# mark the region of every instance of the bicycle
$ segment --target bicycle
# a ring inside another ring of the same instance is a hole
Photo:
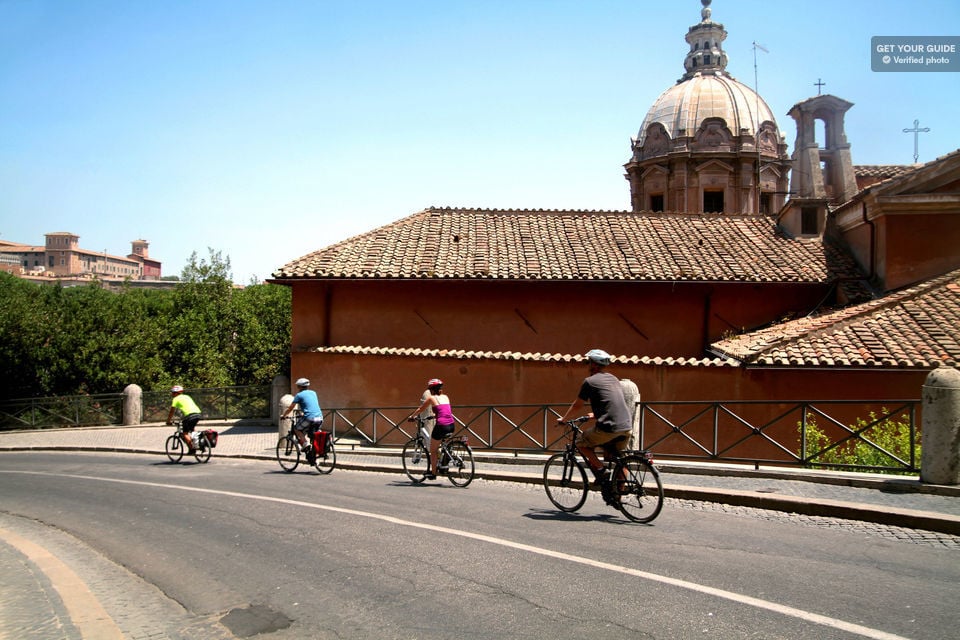
[[[631,521],[648,524],[659,515],[663,506],[664,494],[659,472],[653,464],[652,455],[648,451],[630,450],[620,452],[612,447],[606,448],[604,476],[607,480],[609,491],[604,492],[607,503],[620,511]],[[543,475],[545,490],[550,501],[563,512],[575,512],[584,505],[590,486],[584,462],[576,446],[577,439],[583,432],[578,426],[591,418],[584,416],[564,423],[570,428],[571,438],[563,452],[554,454],[546,462]]]
[[[179,462],[187,449],[186,443],[183,439],[184,434],[182,426],[182,417],[177,417],[172,421],[175,428],[175,433],[167,438],[165,444],[165,450],[166,454],[171,461],[175,463]],[[193,454],[197,462],[204,463],[208,462],[211,456],[212,450],[212,446],[202,431],[194,431],[192,435],[195,447]]]
[[[330,474],[336,466],[336,455],[333,434],[322,429],[310,430],[305,434],[315,446],[314,448],[322,448],[322,451],[313,451],[309,454],[304,454],[292,426],[298,424],[302,416],[302,412],[294,411],[291,426],[286,435],[280,437],[276,447],[276,455],[278,462],[283,470],[289,473],[294,471],[300,463],[300,458],[303,454],[307,464],[311,465],[321,474]],[[325,434],[322,443],[318,443],[314,435],[321,433]]]
[[[462,488],[468,486],[474,478],[475,468],[473,453],[466,436],[455,436],[451,434],[439,442],[439,473],[446,475],[452,484]],[[416,434],[404,446],[402,452],[403,470],[413,483],[420,484],[433,469],[429,445],[430,436],[424,425],[426,420],[419,416],[415,419],[417,424]]]

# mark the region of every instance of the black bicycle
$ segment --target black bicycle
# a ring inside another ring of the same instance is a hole
[[[320,474],[330,474],[336,466],[336,455],[333,434],[320,428],[304,434],[312,444],[310,452],[304,452],[292,427],[298,423],[302,415],[299,411],[294,411],[291,426],[286,435],[280,437],[276,447],[276,457],[282,469],[287,472],[292,472],[298,467],[302,455],[307,464],[312,465]]]
[[[465,487],[471,483],[475,474],[474,457],[466,436],[456,436],[452,434],[439,441],[439,460],[438,471],[449,479],[452,484],[458,487]],[[416,433],[404,446],[402,452],[403,469],[413,483],[422,483],[433,469],[429,445],[430,436],[425,427],[426,420],[419,416],[416,419],[417,428]]]
[[[166,454],[171,461],[175,463],[179,462],[188,450],[187,444],[183,439],[184,434],[182,426],[182,417],[177,417],[172,421],[175,428],[175,433],[167,438],[165,444],[165,450]],[[209,461],[213,448],[203,431],[199,431],[195,430],[192,435],[195,448],[192,453],[198,462],[205,463]]]
[[[621,452],[612,447],[605,447],[605,475],[607,488],[604,492],[605,500],[632,521],[646,523],[653,521],[659,514],[663,506],[664,494],[659,473],[652,461],[652,455],[646,451],[629,450]],[[546,493],[551,502],[560,510],[566,512],[575,512],[584,505],[590,487],[586,467],[576,446],[577,439],[582,433],[579,425],[589,420],[588,415],[564,423],[569,427],[571,437],[564,450],[550,457],[546,463],[543,476]]]

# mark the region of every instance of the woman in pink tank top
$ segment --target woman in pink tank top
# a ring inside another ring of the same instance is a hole
[[[413,420],[415,416],[429,407],[433,410],[435,424],[431,433],[430,454],[432,462],[432,470],[426,474],[425,479],[435,479],[438,472],[438,457],[439,442],[444,438],[452,434],[455,428],[455,421],[451,406],[449,397],[442,391],[443,381],[435,377],[427,382],[427,390],[424,394],[422,403],[408,419]]]

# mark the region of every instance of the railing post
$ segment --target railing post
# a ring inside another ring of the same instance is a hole
[[[288,377],[284,375],[278,375],[273,379],[271,387],[270,406],[271,416],[270,414],[272,424],[279,426],[279,417],[285,408],[280,406],[281,399],[285,394],[289,394],[290,388],[290,382]]]
[[[922,482],[934,484],[953,485],[960,484],[960,371],[947,367],[940,367],[929,373],[923,386],[923,397],[921,471],[920,478]]]
[[[280,398],[276,406],[277,408],[277,418],[276,423],[278,427],[278,435],[281,437],[285,437],[292,427],[293,416],[292,415],[285,418],[278,417],[293,403],[293,395],[287,393]]]
[[[124,426],[139,425],[142,421],[142,391],[141,387],[135,384],[131,384],[123,389],[122,414],[122,419],[121,421]]]

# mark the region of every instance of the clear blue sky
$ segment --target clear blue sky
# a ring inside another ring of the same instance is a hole
[[[44,232],[67,231],[79,234],[82,248],[126,256],[134,239],[146,239],[167,276],[179,274],[192,251],[205,258],[208,246],[230,257],[235,282],[264,278],[287,261],[431,206],[626,210],[630,204],[622,165],[630,158],[630,142],[655,98],[682,76],[686,30],[701,19],[699,0],[0,0],[0,239],[42,245]],[[714,0],[713,19],[727,28],[728,72],[754,87],[754,40],[770,52],[757,52],[759,92],[773,109],[792,153],[795,131],[788,109],[818,92],[813,83],[822,78],[825,91],[854,103],[845,120],[855,164],[912,164],[914,136],[901,132],[917,119],[932,131],[919,137],[921,163],[960,148],[956,117],[960,100],[960,73],[872,73],[869,40],[876,35],[960,35],[960,3],[955,0],[803,0]]]

